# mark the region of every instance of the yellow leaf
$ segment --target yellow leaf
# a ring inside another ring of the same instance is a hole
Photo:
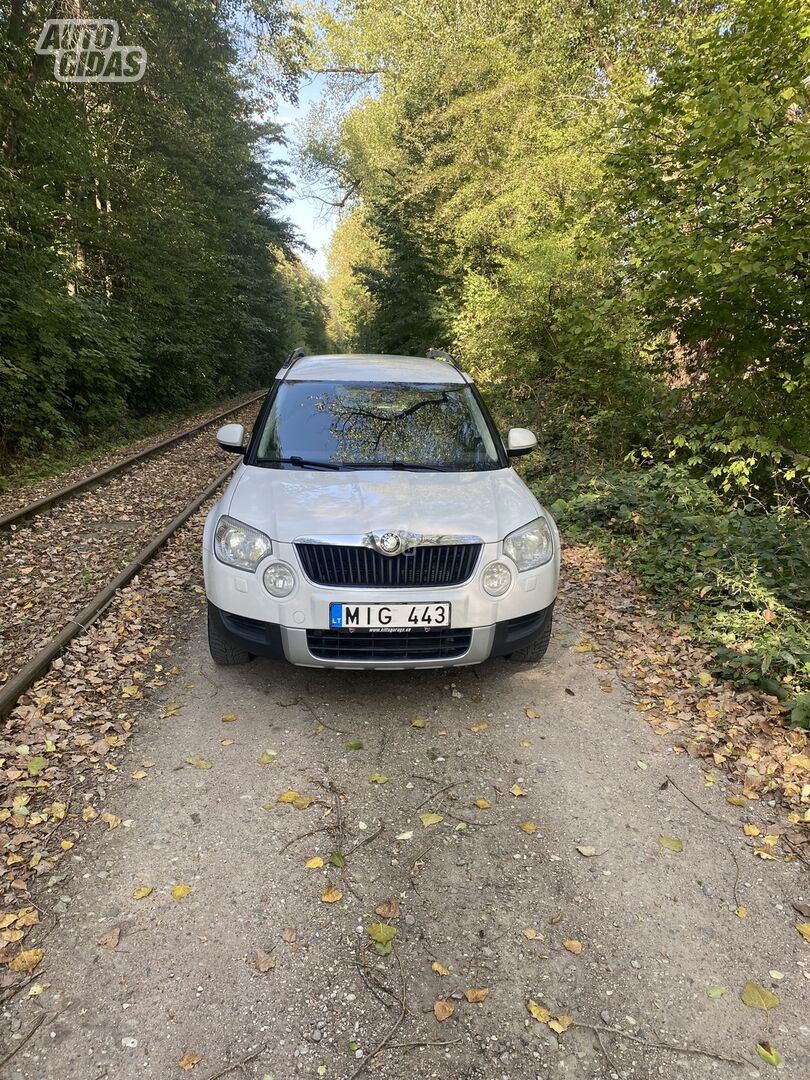
[[[112,830],[118,827],[121,823],[121,818],[109,812],[105,812],[100,815],[100,820],[104,822],[108,825],[108,829]]]
[[[438,1000],[434,1002],[433,1009],[437,1022],[443,1022],[453,1015],[455,1008],[451,1001],[444,1000]]]
[[[196,755],[190,755],[185,760],[186,763],[197,769],[206,770],[212,768],[212,762],[206,759],[204,759]]]
[[[464,995],[468,1003],[480,1003],[487,999],[490,992],[489,988],[464,989]]]
[[[41,995],[50,985],[50,983],[44,984],[36,982],[37,983],[32,984],[28,992],[28,997],[36,997]]]
[[[371,924],[366,929],[370,938],[377,943],[384,945],[393,940],[397,933],[397,929],[386,923],[380,922]]]
[[[710,673],[705,671],[701,671],[698,676],[698,681],[701,687],[707,688],[712,682],[712,677]]]
[[[442,977],[449,976],[449,970],[437,961],[434,961],[431,966],[433,971],[438,975]]]
[[[418,718],[411,721],[411,726],[418,729],[422,729],[426,728],[427,724],[427,719]]]
[[[234,745],[235,745],[236,740],[230,738],[226,738],[220,741],[220,745],[224,747],[228,747]]]
[[[188,1050],[181,1058],[178,1063],[180,1068],[185,1071],[191,1071],[202,1059],[202,1057],[189,1051]]]
[[[741,806],[743,807],[748,805],[748,800],[741,796],[727,796],[726,801],[730,804],[736,806]]]
[[[744,919],[747,915],[747,909],[743,906],[739,906],[735,909],[735,913],[739,918]]]
[[[16,973],[27,973],[33,971],[43,959],[44,953],[42,949],[36,948],[18,953],[10,962],[8,966],[10,970]]]
[[[520,830],[527,834],[532,835],[537,831],[537,827],[535,823],[531,821],[524,821],[519,824]]]
[[[779,998],[768,989],[748,979],[739,995],[743,1003],[752,1008],[762,1010],[766,1012],[780,1004]]]
[[[297,809],[301,810],[305,810],[315,802],[314,798],[310,796],[300,795],[292,801],[292,805]]]
[[[583,641],[575,647],[573,651],[576,653],[584,653],[592,651],[595,651],[596,647],[594,644],[588,641]]]
[[[137,770],[131,774],[133,779],[140,780],[146,778],[148,774],[145,770]]]
[[[234,714],[226,714],[222,716],[222,722],[228,723],[237,721],[237,716]]]
[[[757,848],[759,849],[754,849],[753,854],[758,857],[764,860],[776,861],[777,857],[767,848]]]
[[[484,798],[480,798],[474,801],[474,805],[478,808],[483,810],[492,808],[492,803],[488,800]]]
[[[544,940],[544,936],[533,928],[527,928],[522,931],[524,937],[529,940]]]
[[[516,797],[525,796],[526,793],[519,785],[515,784],[509,790],[512,795]]]
[[[267,749],[263,752],[261,756],[257,759],[257,763],[261,765],[273,764],[277,758],[277,751]]]
[[[329,885],[321,896],[321,902],[331,904],[339,901],[343,898],[343,893],[332,885]]]
[[[533,744],[528,740],[521,740],[519,744],[521,748],[531,748]]]
[[[60,846],[62,850],[67,851],[71,849],[74,845],[74,842],[69,840],[60,840]]]
[[[274,808],[274,804],[271,802],[269,802],[262,805],[262,809],[269,812],[270,811]]]
[[[486,729],[490,726],[488,722],[483,721],[475,724],[469,727],[468,730],[472,733],[478,733]]]
[[[317,856],[310,859],[305,863],[305,867],[309,869],[319,869],[324,867],[324,861],[322,857]]]
[[[774,1067],[778,1067],[781,1062],[781,1053],[767,1041],[757,1043],[756,1049],[758,1054],[762,1060]]]
[[[166,718],[177,715],[183,706],[178,703],[168,703],[162,714],[162,718]]]
[[[763,836],[763,843],[768,846],[772,847],[777,844],[779,839],[778,835],[771,834]]]
[[[680,839],[669,837],[661,834],[658,838],[658,842],[661,847],[672,852],[679,853],[683,851],[684,847],[684,842]]]
[[[594,847],[585,845],[586,846],[577,846],[577,851],[585,857],[591,857],[596,855],[596,850]]]
[[[562,1014],[555,1018],[548,1021],[548,1025],[551,1030],[558,1034],[561,1034],[568,1030],[573,1022],[573,1017],[566,1014]]]
[[[133,893],[133,899],[138,900],[142,899],[150,895],[154,888],[150,886],[139,886]]]
[[[532,719],[540,719],[540,714],[531,708],[525,708],[524,711],[527,718]]]
[[[563,943],[564,948],[575,955],[580,955],[583,950],[583,945],[579,940],[573,939],[565,939]]]
[[[810,922],[806,922],[804,923],[795,923],[795,929],[797,930],[804,940],[810,943]]]
[[[374,772],[376,773],[371,774],[369,778],[370,782],[375,783],[381,785],[387,783],[389,778],[383,774],[378,772]]]
[[[760,829],[754,824],[747,823],[743,825],[743,830],[746,836],[754,837],[760,835]]]
[[[298,791],[289,789],[277,797],[277,802],[285,804],[293,804],[295,800],[301,797]]]
[[[418,815],[424,827],[428,827],[439,823],[443,821],[443,816],[435,813],[426,813]]]
[[[542,1023],[548,1023],[551,1018],[551,1014],[546,1007],[531,1000],[527,1001],[527,1009],[533,1018]]]
[[[172,888],[170,893],[175,900],[181,900],[187,897],[192,891],[192,887],[184,883],[180,883]]]

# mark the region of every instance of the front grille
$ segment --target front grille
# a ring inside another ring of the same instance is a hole
[[[333,630],[307,630],[307,643],[312,656],[328,660],[417,660],[448,659],[460,657],[470,649],[472,629],[405,629],[390,631],[371,631],[344,629]]]
[[[481,544],[454,544],[416,547],[397,556],[386,556],[367,547],[301,543],[295,546],[306,576],[315,584],[333,586],[383,588],[409,588],[438,587],[458,585],[468,580],[473,572],[481,551]]]

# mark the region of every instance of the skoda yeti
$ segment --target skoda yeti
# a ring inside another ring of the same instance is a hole
[[[527,429],[511,428],[504,443],[471,379],[447,353],[432,352],[424,358],[383,355],[305,355],[297,349],[277,374],[246,446],[241,425],[226,425],[216,435],[220,448],[243,456],[226,490],[206,520],[203,551],[211,655],[216,663],[230,666],[264,655],[312,667],[391,669],[472,665],[495,656],[539,662],[548,647],[559,574],[559,537],[554,521],[511,467],[510,459],[532,451],[537,440]]]

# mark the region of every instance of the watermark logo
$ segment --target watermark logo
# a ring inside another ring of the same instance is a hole
[[[131,83],[139,81],[145,73],[147,55],[144,47],[119,45],[119,27],[116,21],[109,19],[48,19],[45,24],[37,42],[36,49],[37,54],[54,57],[54,78],[63,83]]]

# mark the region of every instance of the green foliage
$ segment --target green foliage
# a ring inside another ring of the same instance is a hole
[[[584,476],[547,479],[538,486],[542,495],[558,494],[551,506],[568,540],[595,542],[611,560],[622,560],[660,607],[691,627],[696,636],[715,650],[718,674],[739,681],[755,682],[799,702],[800,693],[810,691],[810,544],[805,520],[797,514],[764,514],[757,507],[729,505],[684,466],[660,464],[644,469],[624,468],[606,472],[597,478]]]
[[[292,344],[323,340],[324,313],[303,268],[296,269],[289,227],[280,220],[288,182],[274,159],[282,140],[279,127],[254,120],[256,111],[234,43],[251,25],[258,45],[263,91],[292,90],[301,30],[284,5],[271,2],[231,3],[219,8],[197,0],[169,5],[121,0],[114,13],[126,42],[145,46],[149,58],[143,81],[129,85],[61,85],[53,79],[50,61],[33,53],[44,16],[40,5],[13,5],[0,15],[0,143],[0,458],[29,453],[117,427],[123,418],[160,410],[174,411],[267,383],[274,363]]]

